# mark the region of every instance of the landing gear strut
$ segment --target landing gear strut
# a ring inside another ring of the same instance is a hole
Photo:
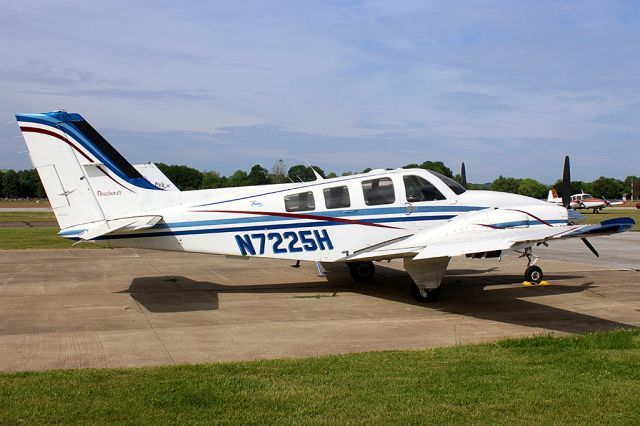
[[[347,263],[352,277],[356,282],[366,283],[370,282],[375,274],[375,267],[372,261],[366,262],[353,262]]]

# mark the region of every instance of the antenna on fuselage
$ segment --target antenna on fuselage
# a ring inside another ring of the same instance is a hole
[[[305,161],[309,168],[311,168],[311,169],[314,174],[316,178],[316,181],[321,181],[325,179],[315,170],[315,168],[308,162],[310,161],[306,160]]]

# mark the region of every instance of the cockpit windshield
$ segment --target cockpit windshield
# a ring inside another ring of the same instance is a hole
[[[453,179],[450,178],[439,173],[429,170],[429,172],[433,174],[439,178],[441,180],[457,195],[459,195],[465,192],[466,190],[463,186]]]

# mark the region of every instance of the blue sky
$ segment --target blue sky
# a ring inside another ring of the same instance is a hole
[[[0,40],[0,168],[29,168],[30,164],[12,114],[60,109],[81,113],[133,162],[158,161],[229,173],[259,163],[268,168],[281,157],[289,166],[309,161],[333,172],[397,166],[427,160],[442,160],[454,170],[465,160],[470,182],[488,182],[500,174],[552,182],[560,177],[564,154],[572,155],[573,178],[590,180],[601,175],[621,177],[640,172],[640,3],[631,1],[335,1],[141,2],[108,1],[0,1]]]

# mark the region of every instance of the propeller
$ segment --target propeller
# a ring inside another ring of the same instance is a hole
[[[571,199],[570,191],[571,191],[570,169],[570,165],[569,156],[566,156],[565,158],[563,174],[562,187],[562,202],[564,207],[568,209],[570,207]]]
[[[562,187],[562,202],[564,207],[569,210],[571,201],[571,197],[570,193],[571,189],[570,170],[570,163],[569,156],[566,156],[565,158],[563,174]],[[594,247],[586,238],[582,237],[581,240],[593,254],[597,257],[599,257],[599,253],[597,251]]]
[[[583,242],[590,250],[596,257],[599,257],[599,253],[597,251],[593,246],[587,239],[583,237],[581,239]]]
[[[467,188],[467,184],[466,173],[465,164],[466,163],[462,162],[461,169],[461,185],[465,188]]]

